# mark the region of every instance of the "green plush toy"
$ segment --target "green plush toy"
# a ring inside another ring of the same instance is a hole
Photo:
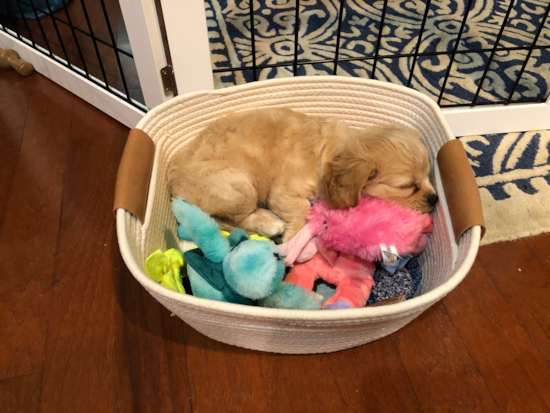
[[[170,249],[163,253],[161,250],[157,250],[146,259],[146,274],[154,281],[159,282],[165,287],[177,292],[186,293],[181,281],[181,272],[180,270],[184,263],[184,260],[182,252],[176,249]]]

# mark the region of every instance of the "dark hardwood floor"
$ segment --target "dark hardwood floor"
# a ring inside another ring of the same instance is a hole
[[[133,278],[119,256],[112,205],[116,171],[129,130],[40,75],[23,78],[12,72],[0,73],[0,412],[44,413],[109,412],[439,412],[550,412],[550,235],[483,247],[469,276],[449,296],[395,334],[362,347],[327,355],[291,356],[261,353],[228,346],[203,337],[159,305]]]

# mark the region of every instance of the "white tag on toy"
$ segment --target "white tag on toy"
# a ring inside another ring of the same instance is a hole
[[[379,244],[382,253],[382,257],[384,266],[393,267],[395,267],[397,263],[398,258],[400,258],[398,254],[397,253],[396,247],[392,245],[390,246],[383,244]]]

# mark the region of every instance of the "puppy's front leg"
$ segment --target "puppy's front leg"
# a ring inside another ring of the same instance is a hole
[[[268,201],[268,208],[286,222],[282,241],[286,242],[293,238],[306,223],[306,219],[310,209],[310,203],[309,199],[299,196],[294,196],[290,194],[279,194],[279,196],[272,196]]]

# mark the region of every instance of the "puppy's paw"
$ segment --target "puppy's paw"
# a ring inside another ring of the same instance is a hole
[[[274,237],[283,234],[285,228],[285,224],[282,220],[278,219],[271,220],[266,220],[258,224],[258,231],[263,235],[269,237]]]
[[[258,209],[241,222],[239,226],[248,230],[270,238],[275,237],[283,233],[286,224],[278,217],[270,211],[266,209]]]

